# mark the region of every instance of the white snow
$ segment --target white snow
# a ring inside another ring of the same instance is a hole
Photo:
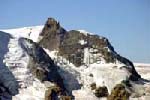
[[[102,99],[100,99],[94,96],[92,92],[88,90],[84,89],[80,89],[82,90],[74,90],[73,93],[74,97],[75,95],[75,100],[87,100],[88,97],[88,100],[108,100],[106,98]]]
[[[38,40],[39,34],[42,30],[44,26],[42,25],[40,26],[35,26],[27,27],[12,29],[0,30],[1,31],[8,33],[9,33],[15,37],[20,38],[18,37],[23,37],[31,39],[35,42],[39,41]]]
[[[138,66],[141,67],[139,66],[144,67],[150,67],[150,63],[134,63],[134,66]]]
[[[33,85],[26,87],[28,88],[21,89],[19,94],[13,97],[13,100],[45,100],[45,92],[47,89],[47,87],[45,83],[44,84],[37,80],[35,80],[34,82],[33,80]]]
[[[85,30],[81,30],[83,29],[79,30],[77,30],[81,33],[82,33],[87,36],[87,34],[95,35],[94,34],[94,33],[89,32]]]
[[[79,40],[79,42],[81,45],[85,45],[87,42],[84,40]]]
[[[89,65],[89,64],[90,60],[89,62],[90,57],[89,59],[90,55],[89,52],[89,48],[84,48],[84,61],[83,62],[88,65]]]
[[[25,87],[29,85],[29,84],[32,80],[32,78],[30,73],[29,75],[29,69],[28,71],[27,66],[29,58],[24,52],[20,46],[19,47],[18,39],[14,37],[15,38],[10,39],[8,46],[9,48],[9,53],[8,51],[5,55],[5,59],[3,61],[8,67],[12,72],[18,81],[20,81],[20,83],[19,84]],[[31,79],[31,80],[29,80],[27,79]]]
[[[101,53],[94,53],[98,51],[97,49],[91,48],[84,48],[84,57],[83,62],[87,65],[94,63],[97,63],[102,64],[106,63]]]

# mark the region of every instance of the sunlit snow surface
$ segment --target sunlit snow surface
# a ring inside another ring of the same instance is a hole
[[[87,34],[95,35],[94,34],[94,33],[89,32],[85,30],[77,30],[81,33],[82,33],[87,36]]]
[[[40,26],[35,26],[27,27],[12,29],[2,30],[0,31],[6,32],[11,34],[15,37],[19,38],[20,37],[25,37],[31,39],[35,42],[39,41],[38,40],[39,35],[42,30],[44,26],[42,25]]]

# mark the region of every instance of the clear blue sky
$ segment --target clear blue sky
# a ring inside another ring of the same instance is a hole
[[[150,62],[150,0],[0,0],[0,29],[14,28],[18,27],[38,25],[44,24],[48,17],[53,17],[60,21],[61,25],[65,28],[70,30],[71,29],[84,29],[91,32],[107,37],[111,42],[117,52],[135,62]]]

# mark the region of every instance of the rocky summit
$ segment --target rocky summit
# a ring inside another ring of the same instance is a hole
[[[79,31],[73,30],[67,32],[67,31],[60,26],[59,22],[52,18],[48,18],[48,19],[40,35],[41,40],[40,40],[39,44],[43,47],[50,50],[50,51],[57,50],[59,55],[65,58],[71,62],[76,66],[78,67],[82,65],[86,65],[86,64],[99,62],[110,63],[117,63],[117,62],[125,64],[134,76],[138,78],[139,77],[140,79],[140,76],[135,70],[134,66],[131,61],[121,56],[115,51],[113,47],[110,43],[107,38],[96,35],[92,35],[89,33],[87,33],[85,34]],[[86,56],[90,57],[88,58],[84,57]]]
[[[71,30],[69,31],[63,28],[58,21],[53,18],[48,18],[44,26],[36,26],[13,29],[4,30],[0,30],[0,100],[150,100],[150,77],[147,77],[148,73],[140,66],[136,66],[128,59],[119,55],[106,37],[101,36],[87,32],[83,30]],[[150,70],[147,66],[146,69]]]

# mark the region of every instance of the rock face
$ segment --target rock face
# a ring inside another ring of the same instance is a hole
[[[56,21],[52,18],[48,18],[47,22],[46,22],[45,26],[42,31],[39,37],[40,38],[40,42],[38,43],[40,43],[42,47],[47,48],[50,50],[55,50],[55,49],[57,50],[59,48],[60,44],[61,43],[65,33],[67,32],[58,24],[60,23]]]
[[[129,94],[125,88],[125,86],[121,84],[117,84],[112,91],[111,94],[108,98],[108,100],[128,100],[130,94]]]
[[[9,69],[5,66],[0,66],[0,99],[4,100],[7,99],[5,100],[13,98],[11,97],[13,96],[17,94],[18,94],[18,90],[19,86],[18,83],[13,75],[11,71],[9,71]]]
[[[55,49],[56,50],[58,50],[58,55],[65,57],[68,60],[76,66],[78,66],[77,67],[82,65],[100,62],[101,63],[121,63],[125,65],[128,70],[132,73],[131,78],[132,80],[136,80],[141,77],[140,76],[136,71],[131,61],[117,54],[114,49],[110,43],[107,38],[96,35],[92,35],[89,33],[85,33],[78,31],[75,30],[67,31],[61,27],[59,23],[54,19],[49,17],[44,27],[42,33],[41,31],[40,35],[41,41],[40,39],[39,44],[43,47],[48,49],[51,51]]]

